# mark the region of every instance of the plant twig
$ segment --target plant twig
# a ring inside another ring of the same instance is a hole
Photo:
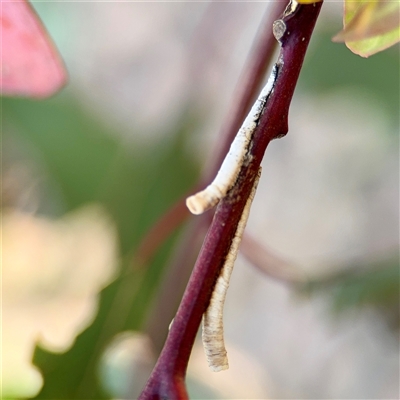
[[[229,147],[259,90],[264,78],[266,70],[272,59],[277,43],[271,32],[272,23],[284,12],[287,1],[278,1],[269,5],[262,22],[258,35],[247,60],[235,91],[229,113],[226,118],[219,133],[219,144],[210,160],[210,168],[206,173],[201,183],[192,189],[191,193],[201,189],[204,185],[212,180],[227,152]],[[185,231],[184,237],[177,246],[174,256],[166,269],[167,273],[162,282],[154,305],[145,324],[145,330],[152,340],[154,348],[157,352],[161,351],[166,335],[166,328],[173,318],[191,272],[192,257],[201,246],[198,242],[199,234],[203,235],[210,224],[212,219],[212,213],[209,212],[194,219]],[[190,214],[185,204],[185,196],[174,205],[153,227],[144,237],[136,252],[135,259],[139,261],[141,266],[147,264],[159,246]]]
[[[305,273],[294,265],[278,256],[272,251],[266,247],[250,234],[247,232],[243,235],[240,250],[243,256],[254,266],[271,278],[295,287],[303,284],[307,281]]]
[[[188,398],[184,380],[191,351],[203,314],[208,307],[215,283],[219,275],[230,247],[246,202],[250,194],[259,167],[268,144],[271,140],[284,136],[288,130],[288,114],[290,104],[311,35],[321,7],[322,3],[315,3],[307,5],[298,5],[286,15],[276,25],[281,48],[277,64],[278,73],[273,92],[269,97],[263,114],[255,131],[246,162],[240,172],[236,184],[221,201],[218,206],[211,225],[204,242],[163,349],[155,367],[139,399],[184,399]]]
[[[269,7],[261,24],[259,32],[237,85],[229,111],[218,135],[219,139],[214,153],[209,161],[209,166],[201,182],[191,189],[191,193],[196,192],[212,180],[219,168],[233,140],[253,102],[259,90],[265,75],[267,68],[271,62],[277,42],[271,32],[272,23],[282,14],[287,4],[287,0],[279,0]],[[160,245],[179,225],[185,221],[190,214],[185,204],[185,195],[169,209],[146,234],[139,245],[135,255],[135,261],[139,261],[141,265],[146,264]]]

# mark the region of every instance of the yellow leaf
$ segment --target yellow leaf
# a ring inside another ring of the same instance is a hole
[[[367,57],[385,49],[397,43],[400,39],[400,1],[376,0],[359,0],[357,1],[345,0],[344,29],[333,38],[333,41],[340,42],[344,41],[349,49],[360,56]]]
[[[379,52],[384,50],[394,45],[399,42],[400,34],[400,27],[394,30],[383,35],[380,35],[373,38],[359,41],[350,42],[346,42],[346,46],[354,53],[359,55],[363,57],[368,57]]]

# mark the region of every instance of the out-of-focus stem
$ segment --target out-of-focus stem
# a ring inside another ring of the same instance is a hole
[[[306,281],[306,277],[303,271],[277,255],[268,248],[266,247],[250,234],[247,232],[243,235],[240,248],[241,254],[254,266],[271,278],[291,286],[296,287],[303,285]]]
[[[197,260],[165,344],[155,367],[139,399],[187,399],[187,394],[184,381],[191,350],[203,315],[209,303],[215,283],[219,275],[237,228],[242,213],[252,188],[265,151],[269,142],[286,134],[288,129],[288,115],[289,107],[312,32],[314,28],[322,3],[315,3],[306,5],[299,5],[290,13],[280,20],[280,37],[281,49],[277,64],[279,70],[273,93],[268,99],[265,110],[255,131],[247,160],[240,172],[236,184],[219,204]]]

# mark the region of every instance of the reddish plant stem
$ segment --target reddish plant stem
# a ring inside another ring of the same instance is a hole
[[[166,268],[166,273],[163,277],[159,288],[158,288],[154,304],[149,313],[143,329],[151,340],[153,349],[157,355],[161,352],[168,332],[168,327],[175,315],[184,291],[189,279],[192,268],[196,260],[196,256],[201,246],[206,230],[201,229],[204,224],[203,218],[208,218],[208,215],[203,215],[197,220],[191,220],[184,229],[178,243]]]
[[[226,119],[223,124],[218,137],[221,138],[218,143],[220,143],[216,150],[214,155],[210,161],[211,167],[202,182],[202,189],[205,185],[209,184],[216,174],[224,158],[227,153],[234,138],[241,126],[259,92],[268,67],[271,63],[274,52],[277,46],[277,42],[271,32],[271,27],[274,21],[282,15],[287,4],[287,0],[280,0],[267,8],[267,11],[260,26],[260,30],[257,35],[257,39],[251,51],[245,67],[239,79],[239,83],[237,87]]]
[[[153,255],[165,240],[170,237],[172,232],[185,221],[190,214],[185,204],[184,198],[180,200],[171,206],[156,222],[146,233],[142,240],[140,242],[137,248],[132,261],[132,267],[137,269],[137,266],[143,266],[149,263]],[[200,190],[200,186],[198,186],[198,190]]]
[[[257,39],[251,51],[246,64],[241,75],[227,116],[218,135],[219,141],[214,155],[210,158],[209,167],[200,182],[192,189],[188,195],[200,190],[210,182],[217,172],[235,136],[260,90],[266,71],[271,62],[277,42],[271,32],[272,23],[282,14],[287,4],[287,0],[279,0],[268,7],[261,25],[260,31],[257,35]],[[139,261],[142,265],[147,263],[158,248],[171,234],[175,229],[187,219],[190,214],[186,206],[185,200],[187,196],[184,196],[167,211],[148,232],[139,245],[135,257],[135,261]],[[201,225],[211,222],[208,217]]]
[[[240,249],[243,256],[252,265],[268,276],[268,277],[286,284],[294,288],[298,287],[306,283],[306,275],[297,266],[290,263],[277,255],[267,247],[262,244],[259,240],[247,232],[242,238]]]
[[[219,136],[221,145],[217,147],[213,159],[210,163],[211,167],[199,184],[191,190],[190,194],[202,189],[215,175],[252,103],[258,94],[265,75],[265,71],[271,62],[272,57],[277,46],[277,42],[272,34],[271,25],[283,12],[286,6],[286,1],[279,1],[268,6],[255,42],[250,53],[238,83],[229,112],[223,124]],[[199,242],[199,234],[203,236],[212,219],[212,210],[203,215],[196,217],[175,250],[173,258],[166,269],[167,273],[162,282],[157,294],[157,298],[150,312],[144,328],[151,339],[156,353],[160,352],[164,344],[167,331],[159,327],[167,327],[175,314],[191,272],[192,259],[200,247]],[[139,246],[135,256],[134,265],[145,265],[151,258],[159,246],[190,214],[185,203],[185,198],[183,198],[166,212],[162,218],[156,223],[146,235]]]
[[[179,308],[158,361],[139,399],[188,399],[184,381],[191,350],[204,312],[208,306],[213,289],[229,249],[242,213],[267,146],[271,140],[284,136],[288,129],[288,113],[290,104],[311,35],[321,7],[322,2],[308,5],[298,5],[295,11],[281,20],[286,26],[280,39],[281,49],[277,65],[279,70],[273,92],[269,97],[263,114],[256,129],[247,160],[240,173],[235,185],[219,204],[197,260]]]

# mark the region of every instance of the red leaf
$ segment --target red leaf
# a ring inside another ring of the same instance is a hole
[[[22,96],[41,98],[52,95],[66,83],[67,75],[63,62],[49,36],[32,7],[26,0],[13,1],[1,0],[0,6],[1,38],[1,67],[0,88],[3,95]]]

